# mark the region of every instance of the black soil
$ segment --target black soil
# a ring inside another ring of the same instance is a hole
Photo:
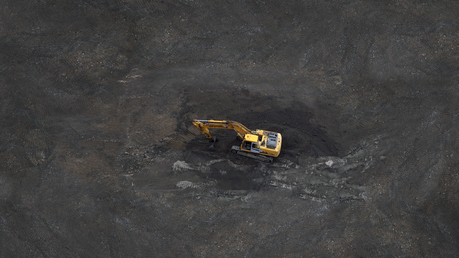
[[[40,1],[15,1],[3,0],[0,12],[0,257],[456,257],[459,252],[459,156],[458,114],[459,80],[459,4],[455,1],[232,1]],[[236,120],[251,129],[263,129],[283,133],[282,153],[271,165],[230,153],[230,146],[240,144],[233,130],[212,130],[218,140],[213,151],[207,150],[210,144],[190,122],[194,119]]]

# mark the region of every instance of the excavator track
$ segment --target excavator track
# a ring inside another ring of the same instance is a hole
[[[272,157],[265,156],[263,155],[246,152],[241,150],[239,146],[232,146],[231,151],[231,152],[236,154],[254,159],[260,161],[270,163],[274,162]]]

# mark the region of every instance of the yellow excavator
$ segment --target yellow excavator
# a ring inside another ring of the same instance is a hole
[[[244,156],[267,162],[273,162],[273,158],[278,156],[280,154],[282,142],[282,137],[280,133],[257,129],[252,131],[243,125],[235,121],[217,120],[198,120],[194,119],[193,123],[207,138],[215,143],[216,139],[210,134],[209,128],[218,129],[231,129],[236,131],[238,135],[242,140],[241,146],[232,146],[231,152]]]

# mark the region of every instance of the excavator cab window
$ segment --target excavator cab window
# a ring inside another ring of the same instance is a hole
[[[251,150],[251,152],[258,153],[260,153],[260,146],[256,143],[252,143]]]
[[[251,148],[251,142],[243,141],[242,145],[242,149],[246,150],[250,150]]]

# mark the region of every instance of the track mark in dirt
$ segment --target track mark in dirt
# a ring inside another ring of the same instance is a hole
[[[318,157],[318,158],[304,156],[300,157],[300,165],[293,168],[279,169],[269,169],[268,176],[265,180],[270,187],[282,188],[287,189],[300,198],[304,199],[308,199],[319,202],[330,202],[359,200],[364,201],[370,198],[371,192],[368,186],[360,183],[359,178],[364,177],[377,161],[385,160],[385,149],[378,145],[381,137],[375,139],[363,140],[347,155],[343,157],[329,156]]]
[[[200,186],[200,188],[209,188],[209,187],[221,190],[255,190],[260,187],[254,180],[255,176],[258,174],[256,170],[256,165],[242,165],[236,164],[227,159],[213,159],[205,162],[193,163],[189,163],[179,160],[174,163],[172,167],[173,171],[190,171],[196,174],[200,178],[201,182],[193,183],[194,186]]]
[[[175,183],[177,188],[210,193],[216,191],[220,193],[237,190],[254,191],[265,189],[276,189],[290,192],[292,196],[303,199],[321,203],[332,203],[346,201],[365,201],[370,200],[374,190],[371,186],[363,184],[360,178],[365,177],[378,161],[384,160],[386,148],[379,145],[381,137],[374,139],[361,140],[359,144],[353,148],[353,150],[343,157],[331,156],[325,156],[317,157],[300,155],[297,160],[281,157],[271,164],[248,160],[241,160],[231,161],[232,159],[217,153],[206,157],[206,152],[195,152],[190,156],[186,157],[187,161],[178,160],[171,166],[172,170],[182,173],[191,172],[198,176],[195,181],[180,180]],[[203,155],[206,161],[195,161],[195,157]]]

